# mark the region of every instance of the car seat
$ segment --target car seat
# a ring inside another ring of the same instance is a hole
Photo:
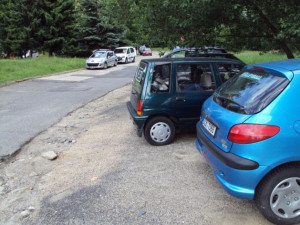
[[[207,73],[203,73],[201,76],[200,84],[203,89],[205,90],[209,90],[211,89],[212,91],[212,80],[211,75]]]

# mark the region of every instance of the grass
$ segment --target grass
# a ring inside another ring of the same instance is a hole
[[[0,84],[6,83],[12,81],[21,80],[26,78],[30,78],[39,76],[43,76],[55,73],[83,68],[85,67],[85,59],[81,58],[63,58],[57,57],[39,56],[38,58],[16,59],[0,59]],[[287,55],[275,52],[261,53],[257,51],[243,51],[243,52],[235,54],[236,56],[247,64],[252,64],[260,62],[271,61],[285,59]],[[172,51],[167,48],[154,48],[153,51],[166,52],[166,53]],[[294,56],[298,58],[300,57],[299,53]]]
[[[283,59],[287,59],[286,55],[281,53],[273,52],[261,53],[257,51],[242,51],[244,52],[233,54],[236,56],[247,64],[251,64],[258,63],[262,62],[279,60]],[[294,56],[297,57],[297,55]],[[299,55],[298,56],[299,58]]]
[[[41,56],[37,58],[15,59],[0,59],[0,84],[6,83],[12,81],[20,80],[28,78],[47,75],[60,72],[83,68],[85,67],[85,59],[79,58],[63,58],[55,57]]]

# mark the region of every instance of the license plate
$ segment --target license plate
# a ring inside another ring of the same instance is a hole
[[[204,118],[203,122],[202,124],[205,129],[213,136],[215,135],[216,130],[216,126],[214,125],[206,119]]]

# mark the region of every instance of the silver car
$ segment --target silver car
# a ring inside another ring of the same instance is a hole
[[[93,52],[93,53],[86,61],[86,68],[88,69],[92,69],[103,68],[105,69],[111,66],[117,66],[118,61],[116,56],[113,51],[107,50],[97,50]]]

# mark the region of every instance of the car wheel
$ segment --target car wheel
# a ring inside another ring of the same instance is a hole
[[[128,58],[125,59],[125,64],[129,63],[128,62]]]
[[[132,61],[133,62],[135,62],[135,56]]]
[[[117,61],[115,61],[114,64],[114,66],[117,66]]]
[[[105,61],[104,65],[104,69],[107,69],[108,67],[107,63]]]
[[[175,136],[175,127],[173,122],[169,119],[165,117],[154,117],[147,123],[144,130],[144,134],[145,138],[149,144],[157,146],[166,145],[170,143],[174,140]]]
[[[279,168],[272,172],[261,182],[256,191],[255,200],[257,206],[260,211],[267,219],[273,223],[278,224],[294,224],[300,221],[300,165],[295,165],[293,166],[286,166]]]

